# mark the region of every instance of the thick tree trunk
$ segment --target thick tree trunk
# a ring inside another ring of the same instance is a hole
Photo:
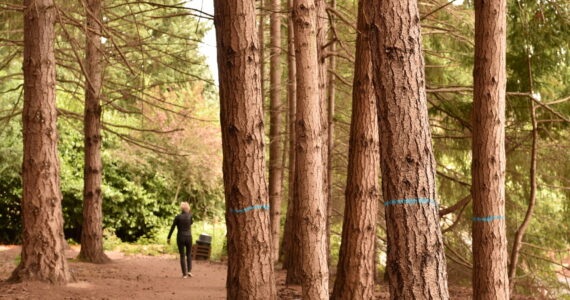
[[[358,21],[359,32],[356,43],[356,53],[355,70],[353,86],[353,96],[346,197],[342,237],[337,274],[332,299],[373,299],[375,288],[375,246],[379,192],[379,172],[380,166],[377,107],[372,79],[372,65],[367,28],[373,23],[369,16],[364,14],[370,10],[370,0],[361,0],[359,4]]]
[[[300,241],[296,240],[298,237],[296,230],[299,222],[298,215],[299,198],[296,188],[296,171],[295,167],[296,161],[296,134],[295,130],[297,93],[296,86],[296,69],[293,20],[291,11],[293,6],[292,0],[288,0],[288,6],[290,13],[288,16],[288,85],[289,125],[289,172],[288,181],[289,189],[287,215],[284,236],[284,259],[283,268],[287,270],[286,284],[300,284],[302,280],[301,275],[301,271],[302,265],[300,261],[300,250],[298,246]]]
[[[271,26],[270,73],[270,140],[269,183],[269,196],[271,208],[271,213],[272,233],[274,252],[274,260],[277,261],[279,256],[280,225],[281,219],[282,186],[283,168],[283,159],[281,135],[281,110],[282,106],[281,101],[281,77],[282,73],[281,62],[281,0],[272,0]]]
[[[323,193],[324,175],[325,170],[322,152],[324,148],[322,143],[323,129],[321,123],[321,95],[318,59],[317,40],[317,7],[314,0],[295,0],[293,8],[297,74],[297,93],[296,128],[297,137],[296,158],[296,166],[297,178],[296,187],[299,199],[299,221],[298,234],[300,238],[301,260],[303,268],[303,277],[302,286],[304,299],[329,299],[326,231],[327,211],[326,198]]]
[[[392,299],[448,299],[446,264],[443,242],[439,222],[435,176],[436,166],[432,147],[425,88],[425,80],[418,7],[416,0],[374,0],[375,25],[370,27],[371,48],[375,75],[374,81],[378,103],[383,195],[385,208],[388,246],[387,252],[390,294]]]
[[[276,293],[272,259],[271,232],[267,188],[265,178],[263,107],[261,92],[259,41],[256,33],[255,10],[254,0],[216,0],[214,21],[216,26],[218,57],[223,157],[224,189],[225,187],[228,261],[227,299],[275,299]]]
[[[489,1],[475,0],[475,58],[474,81],[473,130],[472,194],[473,200],[473,225],[472,230],[473,244],[473,299],[509,299],[509,288],[507,272],[507,246],[505,217],[505,170],[506,166],[505,143],[505,103],[506,81],[506,0]]]
[[[55,32],[54,27],[56,10],[52,0],[24,0],[24,56],[23,60],[24,80],[23,135],[24,140],[22,209],[23,227],[23,240],[20,265],[12,272],[11,280],[18,281],[36,280],[62,284],[68,282],[71,278],[64,252],[65,243],[61,202],[62,196],[60,189],[60,169],[57,151],[57,119],[55,86],[56,86],[54,47]]]
[[[102,81],[101,54],[101,0],[87,0],[86,49],[85,70],[86,74],[85,93],[84,126],[84,184],[83,223],[81,237],[81,249],[78,258],[84,261],[96,263],[103,263],[111,261],[104,253],[102,224],[103,220],[102,209],[102,191],[101,187],[102,181],[101,142],[101,108],[100,101]]]

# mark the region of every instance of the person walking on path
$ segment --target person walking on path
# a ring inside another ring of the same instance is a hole
[[[190,207],[187,202],[183,202],[179,205],[182,211],[183,212],[175,217],[168,236],[167,241],[170,245],[170,239],[176,226],[177,229],[177,245],[179,250],[180,256],[180,262],[183,275],[183,278],[191,277],[193,276],[191,272],[192,264],[191,252],[192,250],[192,236],[191,231],[192,219],[192,215],[190,212]]]

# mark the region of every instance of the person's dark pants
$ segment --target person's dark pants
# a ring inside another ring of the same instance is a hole
[[[192,236],[177,236],[177,245],[179,250],[180,256],[180,262],[183,275],[187,275],[187,273],[191,272],[192,264],[191,252],[192,250]]]

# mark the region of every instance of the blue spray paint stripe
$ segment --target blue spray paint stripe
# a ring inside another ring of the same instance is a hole
[[[232,209],[231,212],[236,213],[244,213],[251,210],[259,209],[268,210],[270,207],[270,205],[254,205],[256,206],[252,206],[241,209]]]
[[[473,217],[472,220],[475,221],[489,222],[496,219],[505,219],[505,217],[503,216],[491,216],[487,217],[483,217],[485,218],[477,217]]]
[[[426,198],[420,198],[416,199],[410,199],[392,200],[384,202],[384,205],[387,206],[399,204],[426,204],[424,203],[431,204],[437,206],[438,206],[438,203],[434,200],[433,200]]]

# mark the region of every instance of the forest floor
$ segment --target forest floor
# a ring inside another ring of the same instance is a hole
[[[114,261],[110,264],[96,265],[79,262],[74,259],[77,255],[79,249],[73,246],[66,252],[74,276],[76,281],[64,286],[54,286],[45,283],[33,282],[13,284],[4,282],[16,266],[20,251],[20,246],[0,246],[0,299],[40,299],[44,300],[59,299],[144,299],[154,300],[165,299],[225,299],[225,283],[227,267],[225,263],[201,261],[195,261],[192,272],[195,277],[184,279],[180,277],[178,257],[171,255],[152,256],[126,255],[120,252],[107,252],[108,256]],[[301,299],[299,286],[285,286],[285,272],[279,271],[277,277],[279,298],[284,300]],[[453,299],[470,299],[471,292],[469,288],[459,287],[449,287]],[[388,299],[387,286],[381,286],[376,299]],[[526,297],[516,297],[517,300],[534,299]]]

